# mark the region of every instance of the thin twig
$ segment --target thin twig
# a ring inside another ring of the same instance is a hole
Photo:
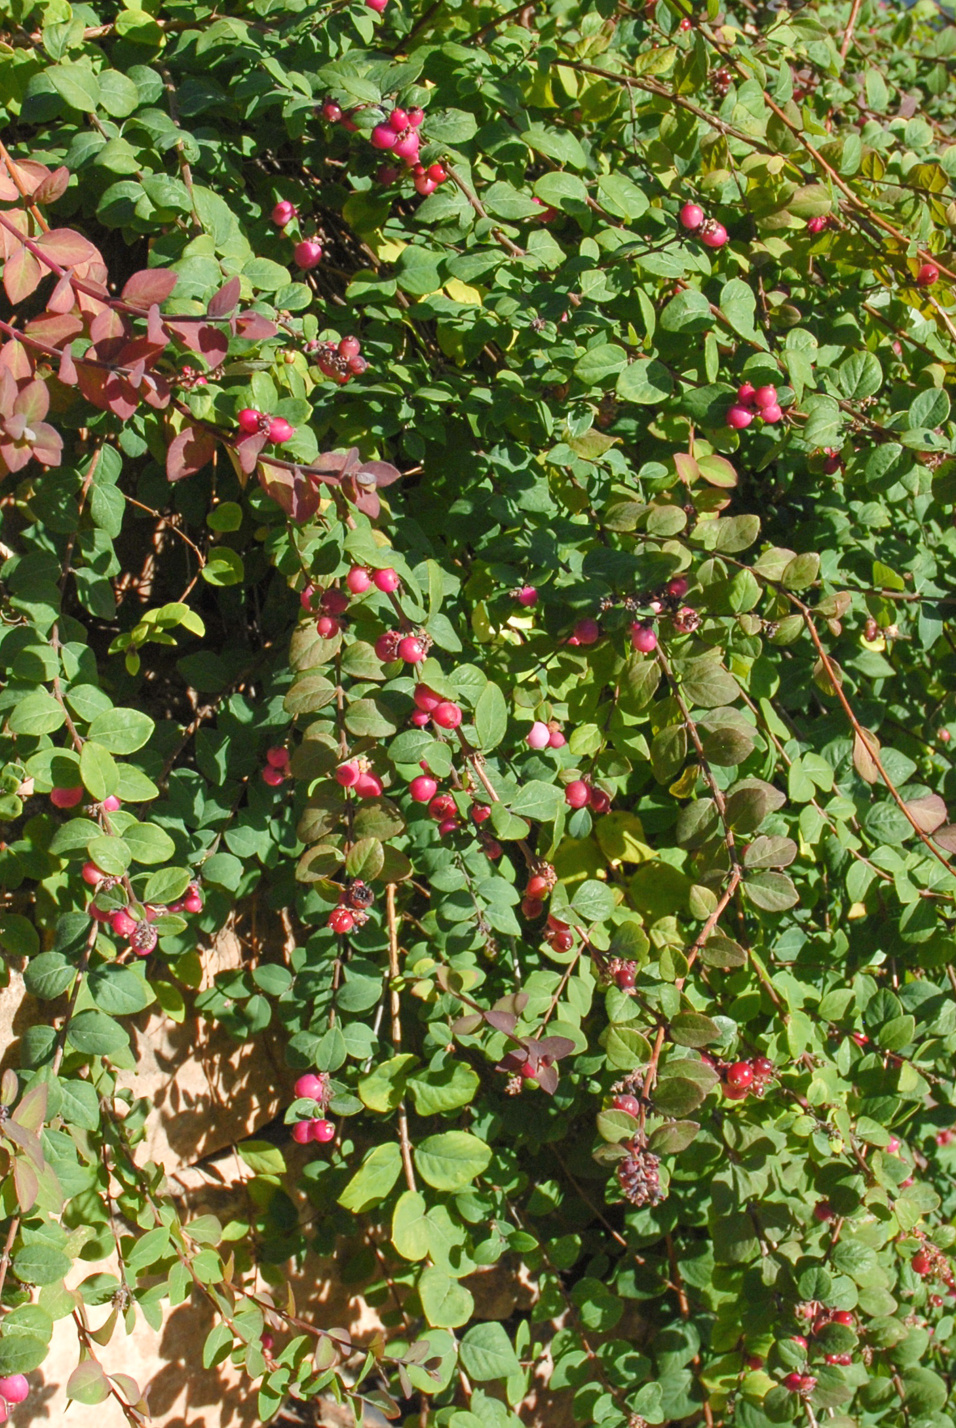
[[[401,1000],[398,985],[399,974],[398,921],[395,902],[395,884],[390,882],[386,887],[386,901],[388,936],[391,1010],[391,1030],[393,1046],[396,1054],[401,1050]],[[403,1098],[398,1107],[398,1123],[401,1153],[407,1187],[410,1192],[416,1192],[416,1187],[405,1103]]]

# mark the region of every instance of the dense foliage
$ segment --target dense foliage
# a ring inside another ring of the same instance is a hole
[[[111,1338],[199,1293],[217,1310],[203,1360],[244,1366],[267,1420],[288,1400],[330,1391],[453,1428],[506,1428],[529,1418],[536,1383],[586,1424],[834,1422],[944,1428],[953,1342],[955,951],[953,708],[956,437],[946,386],[956,368],[954,29],[927,0],[902,14],[868,0],[809,9],[592,3],[245,3],[5,1],[0,48],[0,460],[3,468],[2,961],[46,1011],[11,1047],[0,1093],[0,1397],[21,1399],[59,1318],[74,1316],[79,1344],[70,1395],[144,1421],[143,1385],[110,1370]],[[246,1217],[183,1219],[139,1145],[151,1108],[116,1086],[133,1062],[126,1022],[151,1007],[181,1021],[196,1009],[245,1040],[282,1029],[290,1071],[285,1125],[244,1144]],[[339,1236],[353,1236],[356,1274],[390,1286],[384,1337],[359,1343],[284,1293],[284,1267],[308,1248],[330,1256]],[[283,910],[289,937],[210,981],[202,957],[216,931],[253,906]],[[535,1304],[506,1323],[475,1318],[472,1275],[499,1262],[522,1264]]]

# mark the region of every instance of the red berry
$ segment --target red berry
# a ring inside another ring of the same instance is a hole
[[[537,603],[538,597],[538,593],[535,587],[531,586],[524,586],[515,591],[515,598],[519,604],[526,608],[532,607]]]
[[[630,990],[635,986],[636,978],[634,967],[624,967],[618,969],[613,975],[614,982],[620,990]]]
[[[521,906],[522,915],[529,921],[537,920],[544,913],[545,907],[544,902],[539,898],[531,896],[527,896],[522,899]]]
[[[427,726],[430,721],[430,715],[421,710],[415,710],[411,716],[410,721],[413,726],[420,728]]]
[[[647,654],[653,652],[659,642],[655,630],[648,624],[634,623],[631,627],[631,645],[636,651]]]
[[[77,806],[84,799],[84,789],[82,785],[71,788],[55,787],[51,790],[49,797],[54,806],[61,809],[69,809]]]
[[[354,926],[354,919],[352,913],[344,907],[338,907],[329,915],[327,926],[337,934],[344,934],[350,932]]]
[[[384,663],[392,663],[398,659],[398,647],[401,637],[395,631],[387,631],[376,640],[374,648],[377,657]]]
[[[311,613],[313,609],[313,598],[316,592],[314,587],[311,584],[306,586],[300,594],[300,605],[307,612]]]
[[[294,429],[287,419],[280,417],[275,417],[270,421],[268,432],[269,441],[274,444],[282,444],[288,441],[294,433]]]
[[[735,404],[728,409],[726,420],[727,427],[737,430],[744,429],[750,425],[754,419],[752,411],[741,405]]]
[[[284,770],[268,765],[261,770],[261,777],[263,782],[272,787],[278,787],[285,781],[286,775]]]
[[[296,215],[296,208],[289,200],[280,200],[274,207],[271,214],[272,221],[280,228],[284,228]]]
[[[428,808],[429,814],[437,823],[455,817],[458,810],[453,796],[449,794],[442,794],[431,799]]]
[[[259,433],[262,420],[262,413],[255,409],[245,408],[239,412],[237,422],[240,432],[245,435],[253,435]]]
[[[776,388],[772,385],[767,385],[755,390],[753,401],[758,408],[763,409],[777,404],[777,393]]]
[[[680,209],[679,220],[682,226],[689,231],[694,231],[700,228],[704,221],[704,212],[700,206],[689,201]]]
[[[354,787],[357,796],[361,798],[371,798],[380,796],[383,791],[383,785],[381,779],[374,773],[360,773]]]
[[[453,730],[459,727],[463,719],[462,711],[458,705],[450,701],[441,701],[433,711],[432,717],[436,725],[444,729]]]
[[[340,615],[348,610],[350,602],[345,592],[334,588],[330,588],[323,592],[320,602],[322,608],[327,614]]]
[[[783,1386],[790,1391],[797,1392],[801,1391],[803,1380],[803,1376],[796,1372],[790,1372],[783,1380]]]
[[[296,244],[293,251],[294,260],[297,266],[304,270],[308,270],[318,265],[323,255],[323,250],[320,244],[315,239],[305,239]]]
[[[601,631],[597,620],[590,618],[584,618],[576,624],[571,638],[568,642],[578,645],[590,645],[596,642],[600,637]]]
[[[448,178],[448,173],[442,164],[435,162],[430,165],[427,171],[427,177],[437,185],[444,183]]]
[[[393,148],[394,154],[410,165],[418,159],[420,146],[419,136],[413,130],[409,130],[405,134],[398,138]]]
[[[799,1348],[806,1352],[808,1348],[808,1344],[806,1338],[801,1335],[792,1335],[789,1341],[794,1344]]]
[[[756,390],[750,382],[745,382],[738,388],[737,397],[738,403],[745,406],[753,406],[756,393]]]
[[[911,1266],[914,1272],[921,1277],[925,1277],[931,1274],[933,1269],[933,1264],[929,1255],[923,1251],[918,1251],[913,1257],[911,1261]]]
[[[917,276],[917,283],[921,286],[927,287],[935,284],[939,277],[939,268],[933,263],[926,262],[922,264],[919,269]]]
[[[687,16],[683,16],[679,23],[679,29],[684,32],[689,31],[692,27],[693,21]]]
[[[359,766],[354,762],[350,761],[339,765],[335,772],[334,776],[336,780],[341,786],[346,788],[355,786],[360,776],[360,771]]]
[[[702,240],[706,246],[716,249],[725,245],[729,239],[725,227],[719,223],[714,222],[704,228],[701,234]]]
[[[382,14],[387,6],[388,0],[365,0],[366,7],[373,9],[377,14]]]
[[[267,1332],[263,1332],[260,1336],[260,1342],[263,1352],[267,1354],[271,1354],[275,1344],[273,1336]]]
[[[296,1098],[309,1098],[318,1099],[322,1098],[325,1092],[325,1084],[322,1078],[312,1073],[307,1073],[297,1079],[294,1086]]]
[[[409,126],[413,128],[420,127],[424,119],[424,111],[420,108],[414,107],[407,110],[407,118]]]
[[[548,935],[548,939],[553,949],[560,952],[565,952],[570,951],[574,943],[574,937],[570,930],[563,930],[554,932]]]
[[[831,1317],[831,1322],[847,1327],[855,1327],[855,1316],[851,1311],[839,1310],[835,1310]]]
[[[426,648],[421,640],[413,636],[406,636],[401,639],[398,648],[398,656],[407,663],[418,663],[426,658]]]
[[[409,126],[409,119],[408,114],[404,109],[396,108],[390,114],[387,122],[396,134],[402,134]]]
[[[491,815],[491,807],[487,805],[475,803],[471,805],[470,815],[475,824],[480,824],[486,821]]]
[[[759,414],[761,418],[765,423],[772,424],[779,422],[783,419],[783,411],[776,403],[760,410]]]
[[[565,793],[566,801],[571,808],[576,809],[582,808],[588,803],[591,791],[589,786],[584,780],[574,780],[566,786]]]
[[[315,1141],[321,1143],[327,1143],[333,1139],[335,1134],[335,1128],[334,1123],[326,1119],[320,1119],[311,1121],[311,1138]]]
[[[409,786],[409,791],[413,800],[420,803],[430,803],[437,792],[437,783],[432,777],[425,775],[419,775],[412,780]]]
[[[754,1079],[754,1072],[750,1063],[741,1061],[731,1065],[726,1074],[727,1084],[735,1089],[747,1088],[751,1086]]]
[[[542,899],[547,896],[550,890],[550,885],[547,879],[538,873],[530,877],[526,889],[526,896],[535,899]]]
[[[81,875],[84,881],[89,885],[95,887],[105,876],[102,871],[91,862],[87,862],[82,866]]]
[[[322,113],[327,122],[336,123],[340,121],[343,116],[343,112],[338,104],[333,101],[327,101],[322,107]]]
[[[131,917],[125,909],[117,909],[110,914],[109,921],[113,932],[122,937],[131,937],[138,925],[137,921]]]
[[[323,638],[332,638],[341,631],[341,627],[339,622],[335,617],[325,614],[321,614],[316,621],[316,632]]]
[[[667,587],[667,593],[674,598],[683,598],[687,593],[689,586],[688,580],[683,576],[678,576],[669,581]]]
[[[549,734],[548,747],[556,749],[566,746],[567,741],[563,733],[558,730],[551,730]]]
[[[636,1118],[640,1110],[640,1104],[636,1097],[624,1094],[615,1096],[612,1102],[612,1108],[626,1112]]]
[[[380,150],[386,150],[393,149],[398,140],[398,135],[391,125],[383,123],[375,127],[371,132],[370,141],[373,147]]]
[[[361,349],[359,339],[353,336],[346,336],[339,341],[338,348],[339,355],[346,359],[350,359],[359,355]]]
[[[611,805],[611,801],[609,796],[604,790],[595,787],[591,789],[588,802],[591,810],[596,814],[603,814],[608,812]]]
[[[373,582],[379,590],[388,593],[396,591],[402,583],[398,574],[393,568],[383,568],[375,571],[372,577]]]
[[[758,1355],[750,1355],[744,1358],[745,1367],[749,1370],[754,1371],[761,1369],[764,1365],[764,1359]]]
[[[370,588],[372,581],[368,571],[361,567],[355,567],[347,573],[345,580],[346,586],[352,594],[363,594]]]
[[[460,826],[456,817],[449,817],[438,823],[438,832],[440,836],[446,836],[458,830]]]
[[[294,1124],[292,1128],[292,1138],[298,1144],[303,1145],[309,1143],[311,1139],[311,1122],[308,1120],[302,1120]]]
[[[758,1056],[753,1059],[751,1063],[755,1076],[764,1079],[774,1074],[776,1068],[773,1062],[763,1056]]]
[[[852,1363],[852,1355],[847,1352],[842,1354],[826,1354],[825,1359],[826,1363],[832,1365],[841,1365],[846,1366]]]
[[[418,684],[413,693],[413,698],[417,708],[429,714],[433,713],[443,701],[441,696],[424,684]]]

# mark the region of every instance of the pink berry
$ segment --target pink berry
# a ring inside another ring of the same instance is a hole
[[[551,730],[549,734],[548,746],[553,749],[557,749],[565,746],[567,741],[563,733],[558,730]]]
[[[239,412],[237,422],[240,432],[244,435],[253,435],[259,433],[262,415],[258,410],[246,408]]]
[[[789,1341],[795,1345],[799,1349],[805,1352],[808,1350],[808,1343],[806,1338],[801,1335],[792,1335]]]
[[[612,1102],[612,1108],[623,1111],[636,1118],[639,1114],[640,1108],[640,1103],[637,1098],[632,1095],[623,1094],[615,1096]]]
[[[406,636],[400,640],[398,648],[398,656],[407,663],[419,663],[426,658],[426,649],[424,643],[418,638],[414,636]]]
[[[416,128],[420,127],[424,119],[424,111],[420,108],[414,107],[409,109],[407,113],[409,127]]]
[[[346,908],[340,906],[334,909],[328,918],[327,925],[330,929],[339,934],[349,933],[354,927],[354,919],[351,912]]]
[[[415,710],[410,718],[410,722],[414,727],[423,728],[429,724],[431,716],[426,712],[422,710]]]
[[[412,164],[418,159],[420,143],[417,133],[409,130],[406,134],[399,138],[394,145],[392,152],[408,164]]]
[[[674,578],[668,582],[667,588],[667,592],[671,597],[680,599],[684,597],[688,591],[689,583],[685,577],[681,576]]]
[[[603,790],[592,786],[589,796],[588,805],[595,814],[603,814],[609,811],[611,804],[610,796]]]
[[[749,1370],[754,1371],[761,1369],[764,1365],[764,1359],[758,1355],[747,1355],[744,1360],[745,1367]]]
[[[108,796],[102,800],[101,807],[105,812],[114,812],[119,810],[122,806],[122,802],[116,794]]]
[[[430,165],[427,171],[427,177],[438,185],[446,182],[449,176],[447,171],[442,164],[435,162]]]
[[[316,592],[315,587],[310,584],[306,586],[300,594],[300,606],[307,612],[312,613],[313,607],[313,599]]]
[[[69,809],[77,806],[84,799],[84,789],[81,785],[72,788],[56,787],[52,789],[49,796],[52,804],[56,807],[62,809]]]
[[[822,1224],[830,1221],[835,1218],[835,1213],[831,1205],[826,1201],[820,1201],[814,1207],[813,1214],[815,1219]]]
[[[297,1079],[294,1086],[294,1091],[297,1098],[308,1098],[319,1099],[324,1095],[325,1087],[322,1078],[312,1073],[307,1073]]]
[[[296,215],[297,211],[294,205],[289,200],[282,200],[277,202],[272,211],[271,216],[273,223],[280,228],[284,228]]]
[[[550,731],[547,724],[536,720],[526,736],[526,742],[531,749],[540,750],[548,747],[550,739]]]
[[[89,885],[95,887],[105,876],[99,868],[91,862],[87,862],[82,866],[81,875],[84,881]]]
[[[399,640],[394,631],[389,631],[378,637],[375,643],[374,648],[377,657],[384,663],[392,663],[398,659],[398,648]]]
[[[30,1389],[26,1377],[21,1373],[0,1378],[0,1396],[7,1404],[17,1404],[24,1401],[28,1397]]]
[[[574,780],[566,786],[565,793],[566,801],[571,808],[578,809],[585,807],[590,797],[590,787],[584,780]]]
[[[396,591],[402,583],[398,574],[393,568],[384,568],[376,570],[373,574],[372,581],[381,592],[390,593]]]
[[[437,793],[437,783],[432,777],[425,775],[419,775],[412,780],[409,786],[409,791],[413,800],[424,804],[430,803]]]
[[[315,239],[305,239],[295,245],[293,252],[294,261],[299,268],[306,270],[313,268],[322,260],[323,250],[320,244]]]
[[[496,839],[486,837],[482,845],[482,849],[487,857],[491,860],[496,860],[502,856],[503,849]]]
[[[321,638],[333,638],[336,634],[340,632],[341,627],[339,622],[335,617],[325,614],[321,614],[316,621],[316,629]]]
[[[935,284],[939,277],[939,269],[934,263],[923,263],[919,269],[917,276],[917,283],[921,286],[927,287]]]
[[[200,913],[203,909],[203,901],[201,897],[198,893],[190,893],[183,901],[182,906],[185,911],[192,914]]]
[[[133,919],[125,909],[117,909],[110,914],[109,921],[113,932],[122,937],[131,937],[138,925],[137,921]]]
[[[828,225],[828,221],[827,217],[818,215],[813,217],[808,220],[806,226],[808,231],[815,235],[824,230]]]
[[[453,796],[449,794],[441,794],[432,798],[428,806],[429,814],[437,823],[455,817],[457,809]]]
[[[442,836],[447,836],[452,833],[458,831],[460,825],[455,817],[450,817],[441,821],[438,825],[438,833]]]
[[[311,1128],[311,1122],[307,1120],[302,1120],[294,1124],[292,1128],[292,1137],[295,1142],[300,1145],[304,1145],[309,1143],[311,1139],[310,1126]]]
[[[339,355],[347,359],[350,359],[359,355],[361,349],[359,339],[353,336],[346,336],[340,340],[338,347]]]
[[[436,725],[444,729],[453,730],[459,727],[463,719],[462,711],[458,705],[450,701],[442,701],[433,711],[432,717]]]
[[[899,1151],[901,1144],[900,1140],[897,1137],[893,1136],[889,1139],[886,1149],[887,1153],[895,1155]]]
[[[379,14],[382,14],[387,6],[388,0],[365,0],[366,6]]]
[[[345,580],[346,586],[352,594],[363,594],[370,588],[372,581],[368,571],[361,567],[355,567],[347,573]]]
[[[398,133],[388,124],[379,124],[372,131],[370,139],[372,146],[380,150],[393,149],[398,141]]]
[[[407,112],[400,108],[395,108],[390,114],[387,122],[396,134],[402,134],[409,126],[409,118]]]
[[[327,101],[322,107],[322,114],[327,122],[336,123],[340,121],[343,116],[343,112],[338,104],[333,101]]]
[[[753,401],[758,408],[763,409],[777,404],[777,391],[774,385],[767,385],[755,390]]]
[[[383,791],[383,785],[381,780],[375,773],[360,773],[355,785],[355,793],[362,798],[371,798],[380,796]]]
[[[418,684],[415,689],[413,696],[414,701],[417,708],[430,714],[443,702],[442,697],[423,684]]]
[[[334,774],[336,781],[343,787],[347,788],[355,786],[360,776],[360,770],[357,763],[350,761],[339,765]]]
[[[579,621],[575,626],[569,643],[587,646],[595,643],[600,637],[601,631],[597,620],[589,617]]]
[[[702,232],[701,237],[705,245],[711,248],[716,249],[725,245],[728,240],[728,235],[726,230],[722,224],[718,223],[713,223]]]
[[[414,177],[413,185],[417,193],[424,197],[428,197],[435,191],[438,186],[433,180],[424,175]]]
[[[272,787],[279,787],[285,780],[286,776],[285,772],[280,769],[268,765],[261,770],[261,778],[263,782]]]
[[[631,626],[631,645],[636,651],[649,654],[657,647],[658,639],[655,630],[648,625],[636,623]]]
[[[324,1119],[311,1121],[311,1139],[320,1143],[327,1143],[333,1139],[335,1134],[335,1126],[331,1121]]]
[[[531,586],[523,586],[517,590],[515,597],[520,605],[526,608],[532,607],[537,604],[538,597],[538,593],[535,587]]]
[[[932,1272],[933,1267],[932,1261],[929,1255],[923,1251],[918,1251],[913,1257],[910,1263],[914,1272],[921,1277],[928,1277]]]
[[[282,444],[288,441],[294,433],[294,429],[286,418],[276,417],[270,421],[268,432],[269,441],[274,444]]]
[[[737,397],[738,404],[746,406],[753,406],[756,394],[756,390],[751,383],[745,382],[738,388]]]
[[[783,413],[781,408],[777,404],[773,404],[762,409],[759,414],[765,423],[773,424],[779,422],[783,419]]]
[[[705,215],[701,207],[689,201],[680,209],[679,220],[684,228],[690,231],[694,231],[700,228],[704,220]]]
[[[322,608],[327,614],[340,615],[345,613],[349,606],[349,599],[347,593],[335,588],[329,588],[323,592],[320,602]]]
[[[275,1345],[275,1341],[272,1335],[267,1332],[263,1332],[260,1336],[260,1342],[263,1352],[270,1355]]]
[[[736,404],[729,408],[726,418],[727,427],[738,430],[748,427],[754,419],[752,411],[743,406]]]
[[[473,821],[479,825],[487,820],[491,815],[491,806],[482,804],[473,804],[470,811],[470,815]]]

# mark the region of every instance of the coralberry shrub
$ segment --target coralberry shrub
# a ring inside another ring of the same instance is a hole
[[[0,307],[2,967],[11,1008],[26,989],[0,1083],[0,1416],[20,1415],[58,1319],[78,1332],[69,1397],[146,1420],[149,1387],[114,1369],[116,1339],[197,1294],[216,1316],[196,1359],[245,1371],[264,1419],[322,1392],[442,1428],[509,1427],[562,1413],[584,1424],[836,1422],[946,1428],[953,1337],[956,1012],[953,725],[956,460],[949,388],[956,365],[956,192],[951,26],[924,0],[904,13],[866,1],[803,10],[568,3],[162,4],[143,9],[20,0],[7,10],[0,49]],[[134,1066],[128,1020],[149,1009],[177,1021],[210,1018],[242,1042],[279,1037],[288,1067],[279,1126],[252,1125],[236,1218],[188,1217],[141,1144],[153,1109],[117,1083]],[[285,1273],[307,1250],[327,1258],[343,1236],[387,1295],[381,1336],[356,1336],[285,1293]],[[209,971],[217,932],[279,911],[286,942],[248,939],[240,968]],[[476,1314],[479,1277],[497,1267],[526,1284],[526,1305],[505,1322]]]

